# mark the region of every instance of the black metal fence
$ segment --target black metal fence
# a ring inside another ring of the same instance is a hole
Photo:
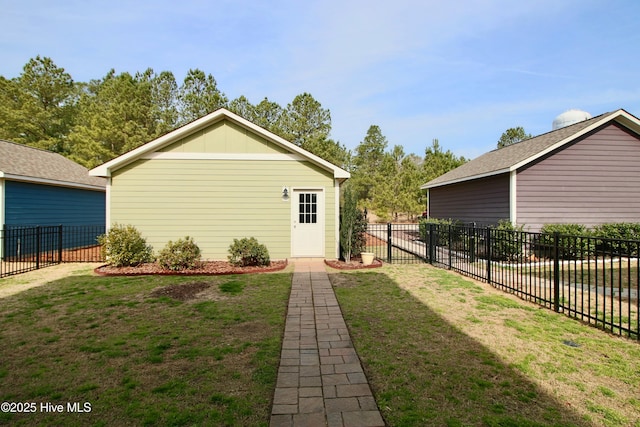
[[[65,225],[47,226],[5,226],[0,231],[0,278],[29,271],[64,262],[101,262],[102,258],[97,238],[105,232],[105,225],[69,226]]]
[[[499,289],[616,334],[640,340],[640,241],[632,241],[591,237],[509,231],[485,227],[426,224],[369,224],[367,250],[375,253],[376,257],[390,263],[426,262],[456,271],[479,280],[485,281]]]

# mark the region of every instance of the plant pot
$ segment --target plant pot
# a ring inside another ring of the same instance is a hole
[[[374,253],[370,252],[362,252],[361,255],[362,262],[364,266],[367,266],[372,264],[374,259]]]

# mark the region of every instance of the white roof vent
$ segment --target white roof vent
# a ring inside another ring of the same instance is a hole
[[[553,121],[552,130],[556,130],[585,120],[591,119],[592,115],[585,111],[575,109],[571,109],[557,116]]]

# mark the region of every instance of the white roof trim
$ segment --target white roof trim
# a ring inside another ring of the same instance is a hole
[[[606,123],[616,121],[620,117],[625,117],[633,122],[640,127],[640,123],[638,121],[623,110],[619,110],[614,114],[603,118],[593,123],[589,126],[575,133],[568,137],[524,160],[510,167],[508,171],[514,171],[538,159],[577,139],[601,126]]]
[[[479,179],[489,177],[506,173],[510,172],[510,169],[505,168],[503,169],[489,172],[471,177],[457,179],[431,185],[424,184],[419,189],[427,189],[440,187],[442,186],[454,184],[471,180]]]
[[[307,159],[298,154],[276,153],[214,153],[192,152],[156,152],[154,153],[145,154],[140,157],[142,159],[167,160],[236,160],[240,161],[245,160],[276,161],[303,161]]]
[[[341,179],[346,179],[351,176],[348,172],[272,133],[237,115],[223,108],[221,108],[213,112],[152,141],[101,165],[89,171],[90,176],[98,176],[109,177],[113,171],[119,169],[149,153],[153,153],[162,148],[201,129],[226,118],[281,146],[290,151],[301,156],[324,169],[333,172],[334,178]]]
[[[84,184],[73,182],[56,180],[36,177],[17,175],[0,172],[0,179],[33,183],[64,187],[73,188],[102,191],[103,192],[105,191],[105,187],[91,185],[89,184]]]
[[[640,134],[640,120],[621,108],[612,114],[604,117],[585,128],[575,133],[540,152],[513,165],[508,168],[483,174],[475,175],[443,182],[432,185],[425,184],[420,187],[421,190],[444,186],[478,179],[509,172],[513,172],[530,163],[590,132],[606,123],[614,121],[626,127],[635,133]]]

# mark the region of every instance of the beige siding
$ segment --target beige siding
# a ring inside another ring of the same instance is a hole
[[[215,124],[161,150],[161,152],[178,152],[235,153],[261,153],[265,154],[274,153],[286,153],[286,150],[280,146],[263,139],[248,130],[228,121],[223,121]]]
[[[335,216],[333,179],[329,174],[305,162],[287,161],[161,160],[140,160],[115,173],[112,179],[111,204],[111,221],[123,224],[133,224],[142,232],[154,249],[159,250],[169,241],[188,235],[194,237],[207,259],[226,259],[228,248],[234,238],[255,237],[267,246],[273,259],[282,259],[290,257],[291,225],[291,201],[282,201],[282,187],[313,188],[324,189],[326,197],[326,226],[325,239],[326,257],[335,258]]]
[[[517,175],[517,222],[534,231],[539,230],[541,226],[547,223],[578,223],[590,226],[607,222],[640,222],[640,139],[616,125],[609,125],[604,128],[569,146],[519,171]]]

